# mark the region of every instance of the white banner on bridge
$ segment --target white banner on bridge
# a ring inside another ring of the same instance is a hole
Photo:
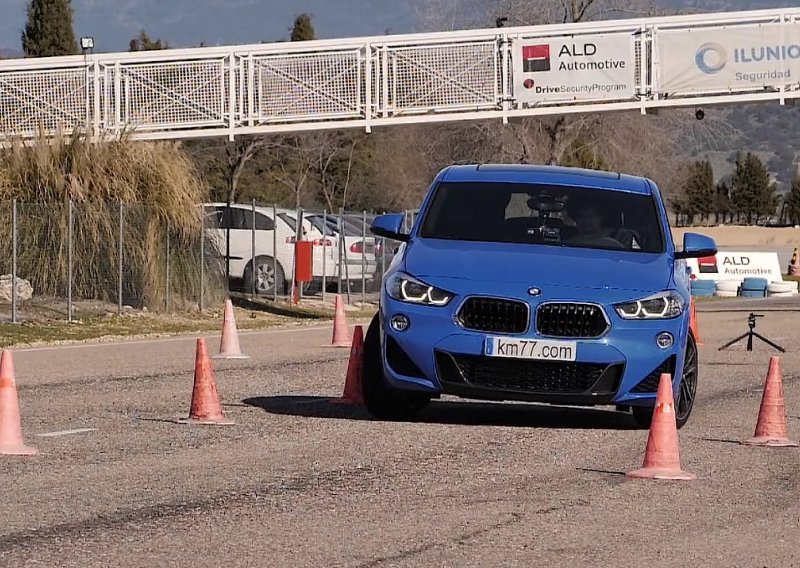
[[[618,33],[575,37],[518,39],[515,43],[514,58],[514,95],[518,103],[531,103],[631,99],[635,93],[635,46],[633,34]]]
[[[797,84],[800,80],[800,22],[791,24],[767,24],[718,28],[659,31],[657,35],[660,76],[660,90],[666,93],[689,94],[697,92],[747,90],[784,85]]]

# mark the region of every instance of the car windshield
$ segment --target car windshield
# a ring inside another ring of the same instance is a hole
[[[362,236],[362,229],[358,226],[346,219],[342,219],[342,226],[343,230],[345,236]],[[330,230],[338,234],[339,232],[339,218],[332,214],[325,219]],[[323,215],[315,215],[312,221],[317,227],[317,223],[322,224]]]
[[[654,253],[664,252],[664,245],[661,225],[653,196],[606,189],[534,184],[472,182],[454,182],[439,184],[421,227],[420,235],[425,238],[563,246]]]
[[[323,222],[323,216],[315,215],[307,215],[306,218],[312,225],[315,228],[326,236],[332,236],[336,234],[334,230],[330,226],[330,218],[327,219],[328,225],[326,226]]]
[[[297,223],[295,218],[288,214],[284,212],[277,213],[277,217],[281,219],[290,227],[292,232],[296,234],[297,232]],[[303,223],[302,232],[303,236],[307,235],[309,223]]]

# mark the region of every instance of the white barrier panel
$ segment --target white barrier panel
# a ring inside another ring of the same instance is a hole
[[[674,94],[687,94],[712,91],[727,92],[741,90],[752,90],[759,87],[777,87],[797,84],[800,79],[800,22],[789,24],[766,24],[704,29],[689,29],[659,32],[657,36],[660,71],[660,87],[662,91]]]
[[[631,99],[635,93],[635,42],[632,34],[622,33],[618,34],[593,35],[552,39],[544,38],[524,39],[516,43],[514,58],[514,95],[520,103],[529,103]]]
[[[771,282],[782,281],[783,279],[777,252],[718,252],[717,255],[698,259],[687,259],[687,264],[691,271],[691,277],[700,280],[742,280],[747,277],[764,278]]]

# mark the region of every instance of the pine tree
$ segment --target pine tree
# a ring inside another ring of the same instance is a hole
[[[716,190],[714,183],[712,166],[708,160],[694,162],[689,166],[683,188],[681,201],[684,214],[688,215],[691,223],[695,214],[705,218],[714,211],[714,202]]]
[[[159,39],[155,40],[151,39],[145,31],[141,30],[138,36],[132,39],[129,44],[129,52],[141,51],[156,50],[169,49],[169,44]]]
[[[73,28],[73,11],[69,0],[30,0],[27,9],[27,22],[21,37],[23,51],[27,57],[40,57],[73,55],[78,53],[77,44]]]
[[[291,33],[291,41],[309,41],[315,39],[315,32],[311,17],[308,13],[303,13],[296,17],[294,23]]]
[[[747,224],[751,224],[761,215],[773,214],[776,206],[775,184],[771,182],[769,171],[764,164],[756,155],[749,153],[743,157],[739,151],[736,161],[736,167],[732,181],[732,201],[738,215],[746,215]]]
[[[726,182],[722,181],[716,186],[716,193],[714,197],[714,211],[716,218],[716,222],[720,224],[720,218],[722,223],[726,223],[728,219],[728,216],[733,214],[733,207],[730,196],[730,187]]]
[[[800,172],[797,172],[794,177],[791,189],[787,196],[785,201],[786,213],[790,222],[794,225],[800,224]]]

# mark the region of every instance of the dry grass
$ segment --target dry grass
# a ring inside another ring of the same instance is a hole
[[[198,205],[204,201],[206,189],[196,172],[192,161],[173,143],[132,142],[126,139],[93,143],[80,136],[39,141],[33,146],[18,144],[0,153],[0,202],[4,203],[3,219],[10,219],[10,200],[18,200],[19,275],[30,280],[37,294],[60,296],[66,295],[68,267],[69,203],[72,202],[74,275],[72,284],[74,297],[103,300],[116,300],[118,293],[118,265],[121,251],[125,285],[122,293],[127,303],[159,310],[165,306],[167,236],[170,249],[170,295],[174,305],[198,301],[200,281],[202,213]],[[6,259],[11,258],[11,223],[3,221],[0,225],[0,255]],[[220,293],[220,282],[209,269],[206,285],[207,297],[211,298]],[[119,244],[120,203],[123,211],[122,248]]]

